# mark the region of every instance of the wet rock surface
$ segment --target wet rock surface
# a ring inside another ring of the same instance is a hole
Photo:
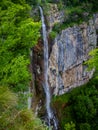
[[[45,105],[44,107],[45,101],[45,95],[43,87],[44,77],[44,69],[43,54],[43,43],[41,39],[39,39],[38,43],[32,50],[33,54],[32,52],[32,66],[33,80],[33,84],[32,82],[33,86],[32,85],[33,89],[33,96],[32,103],[32,107],[36,115],[43,116],[45,112]]]

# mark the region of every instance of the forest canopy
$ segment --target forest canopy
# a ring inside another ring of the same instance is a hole
[[[0,3],[0,58],[2,62],[0,62],[0,85],[3,85],[16,87],[21,84],[23,86],[27,86],[30,79],[30,74],[27,67],[30,63],[29,52],[30,54],[30,48],[34,46],[37,42],[38,38],[39,38],[40,34],[39,30],[41,25],[40,22],[34,22],[32,18],[30,16],[31,7],[27,4],[26,4],[25,0],[22,1],[20,0],[13,1],[9,0],[1,0]]]

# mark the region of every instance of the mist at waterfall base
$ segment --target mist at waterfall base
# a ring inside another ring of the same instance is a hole
[[[45,22],[42,8],[39,6],[41,16],[42,26],[43,41],[44,45],[44,81],[43,86],[46,96],[46,109],[47,113],[44,120],[45,120],[45,122],[48,126],[53,128],[53,130],[58,130],[58,122],[52,109],[50,105],[51,101],[51,96],[49,88],[48,79],[48,43],[47,34]]]

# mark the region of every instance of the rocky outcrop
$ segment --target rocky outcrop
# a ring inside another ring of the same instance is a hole
[[[58,10],[57,4],[49,4],[49,5],[48,9],[49,7],[47,14],[47,18],[49,29],[48,31],[50,32],[55,24],[58,23],[62,23],[64,20],[65,15],[64,17],[64,11],[63,10],[61,11]]]
[[[70,27],[64,30],[56,37],[54,41],[54,45],[52,46],[52,50],[49,59],[49,69],[48,67],[49,84],[52,90],[52,93],[55,95],[59,95],[64,93],[75,87],[79,86],[87,82],[91,78],[93,74],[93,70],[89,72],[86,71],[87,66],[82,64],[90,57],[88,55],[89,51],[95,47],[97,42],[96,29],[98,26],[98,19],[97,14],[94,20],[89,20],[89,24],[85,23],[84,23],[79,26],[75,26],[71,28]]]

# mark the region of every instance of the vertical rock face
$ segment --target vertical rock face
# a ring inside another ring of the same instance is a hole
[[[34,108],[35,114],[44,115],[45,111],[44,113],[45,110],[44,108],[45,96],[43,87],[44,77],[44,70],[43,65],[44,67],[44,63],[43,59],[44,61],[43,54],[44,50],[43,49],[43,44],[41,40],[39,40],[37,45],[33,48],[33,51],[32,60],[33,58],[32,62],[33,78],[34,83],[32,83],[33,85],[33,95],[32,106],[33,110]]]
[[[98,13],[96,14],[94,14],[94,18],[96,31],[97,37],[97,47],[98,45]]]
[[[96,14],[94,14],[94,16],[95,28],[98,29],[98,13]]]
[[[49,82],[50,86],[52,89],[54,95],[59,95],[64,93],[70,90],[71,88],[79,86],[87,82],[91,77],[93,73],[93,69],[91,72],[87,72],[86,69],[87,67],[82,63],[88,59],[88,55],[89,51],[95,47],[97,42],[96,30],[95,26],[96,28],[98,24],[97,14],[94,20],[90,20],[88,26],[86,23],[82,24],[79,26],[75,26],[71,28],[68,28],[64,30],[62,30],[61,34],[59,34],[55,39],[53,47],[52,45],[52,50],[49,59],[49,66],[48,70]],[[95,25],[96,23],[96,26]]]

